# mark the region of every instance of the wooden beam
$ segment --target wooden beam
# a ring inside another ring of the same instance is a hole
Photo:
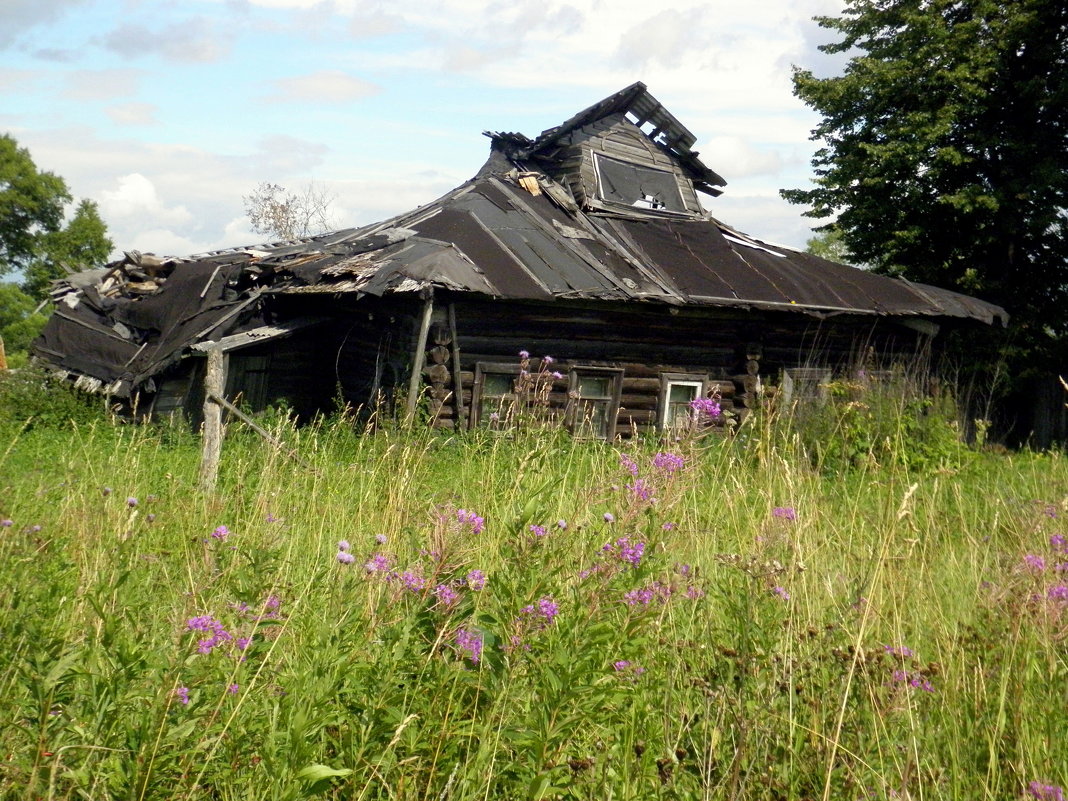
[[[456,417],[457,427],[460,427],[464,418],[464,405],[462,387],[460,350],[457,333],[455,304],[451,302],[448,306],[448,315],[449,331],[451,338],[454,387],[454,407],[456,411]]]
[[[407,422],[411,422],[414,418],[419,395],[419,391],[422,379],[422,372],[425,361],[426,344],[433,310],[433,297],[432,292],[425,300],[422,317],[413,355],[412,368],[408,389],[407,410]]]
[[[215,400],[223,395],[225,390],[226,366],[226,354],[220,349],[214,348],[207,351],[207,366],[204,379],[205,399],[203,409],[203,449],[200,473],[200,485],[202,490],[209,493],[214,491],[217,481],[223,439],[222,406]]]

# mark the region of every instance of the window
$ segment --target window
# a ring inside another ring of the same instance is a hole
[[[568,418],[572,431],[581,436],[608,438],[614,437],[622,384],[623,370],[612,368],[574,367],[569,373],[569,403]]]
[[[508,420],[516,413],[517,398],[515,391],[515,382],[518,376],[519,368],[512,364],[494,364],[477,362],[473,391],[471,416],[471,427],[481,426],[491,428],[505,428]]]
[[[832,377],[832,370],[825,368],[788,368],[784,371],[782,385],[782,399],[784,404],[814,402],[821,402],[827,399],[827,386]]]
[[[694,416],[689,403],[705,394],[705,376],[678,374],[662,374],[658,424],[662,430],[687,427]]]
[[[595,154],[600,196],[603,200],[632,207],[683,213],[687,212],[676,177],[672,172],[618,160],[599,154]]]

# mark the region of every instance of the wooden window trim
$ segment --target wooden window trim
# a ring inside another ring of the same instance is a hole
[[[513,381],[519,377],[520,369],[518,365],[513,363],[476,362],[468,427],[472,429],[477,428],[482,425],[481,414],[485,375],[509,375]]]
[[[693,386],[697,388],[697,397],[706,397],[709,387],[709,379],[707,374],[683,373],[660,373],[661,387],[657,410],[657,426],[660,431],[664,431],[670,429],[668,422],[670,391],[671,385]]]
[[[571,365],[568,374],[568,407],[565,415],[569,428],[574,435],[581,436],[584,432],[580,431],[581,421],[579,417],[582,399],[579,393],[580,381],[583,376],[611,379],[611,393],[605,398],[595,398],[586,400],[606,402],[605,413],[605,425],[607,430],[600,434],[592,435],[598,439],[614,439],[622,393],[623,369],[580,365]]]

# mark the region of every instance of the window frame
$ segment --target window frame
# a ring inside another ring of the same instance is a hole
[[[518,398],[515,392],[515,381],[520,377],[520,367],[514,363],[480,362],[476,362],[472,390],[471,408],[469,415],[468,428],[473,429],[481,427],[489,428],[489,420],[482,421],[482,408],[486,375],[506,375],[512,382],[512,392],[492,395],[492,398],[503,400],[511,396],[510,400],[514,404],[518,403]]]
[[[709,384],[708,374],[686,373],[660,373],[661,387],[657,410],[657,429],[662,432],[676,429],[680,427],[677,423],[668,421],[670,409],[670,392],[672,386],[687,386],[696,388],[695,398],[706,397]]]
[[[622,392],[623,369],[619,368],[582,365],[571,365],[568,372],[568,406],[565,416],[569,430],[577,437],[609,440],[614,439],[618,418]],[[584,431],[583,421],[587,418],[584,414],[580,416],[580,410],[586,406],[584,402],[590,403],[604,404],[604,430],[600,432]],[[607,395],[594,398],[581,398],[581,381],[583,377],[602,378],[609,379],[609,391]]]
[[[687,207],[686,200],[679,182],[679,176],[671,169],[648,165],[600,152],[594,151],[592,155],[597,183],[597,197],[600,202],[614,206],[661,214],[680,216],[692,216],[693,212]],[[664,175],[669,177],[676,192],[680,208],[673,209],[666,206],[659,208],[639,206],[608,198],[605,192],[601,164],[602,159],[634,168]]]
[[[825,403],[829,397],[827,386],[833,378],[833,370],[828,367],[794,367],[783,369],[781,387],[782,403],[786,406],[795,403]],[[802,383],[806,385],[814,382],[816,389],[815,395],[804,394],[800,397],[795,398],[795,384]]]

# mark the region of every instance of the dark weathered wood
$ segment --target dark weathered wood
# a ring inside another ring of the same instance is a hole
[[[424,361],[426,344],[433,310],[433,298],[429,295],[424,303],[422,316],[413,354],[411,374],[408,387],[407,410],[407,418],[409,422],[413,419],[418,401]]]

